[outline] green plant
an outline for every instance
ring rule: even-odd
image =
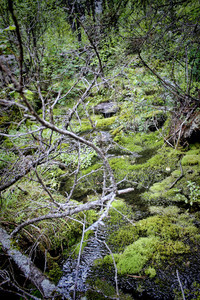
[[[187,187],[189,188],[189,204],[192,205],[193,205],[193,201],[194,202],[200,201],[200,188],[195,182],[187,181]],[[187,204],[188,200],[185,201]]]

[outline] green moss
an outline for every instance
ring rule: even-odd
[[[29,244],[37,242],[38,251],[43,252],[48,251],[52,253],[57,253],[62,254],[63,249],[69,251],[73,245],[77,244],[81,237],[83,228],[81,222],[85,219],[87,226],[90,226],[97,218],[97,213],[93,210],[89,210],[84,213],[80,212],[76,216],[80,223],[72,219],[68,218],[45,220],[37,223],[37,226],[27,226],[25,231],[21,231],[18,237],[22,249],[27,240],[31,243]],[[52,202],[48,195],[38,183],[34,182],[22,182],[18,184],[19,188],[14,187],[11,194],[9,190],[3,194],[3,207],[1,207],[1,218],[5,218],[10,225],[10,230],[14,229],[12,224],[20,223],[29,219],[36,218],[39,216],[47,214],[53,210],[51,209],[57,208]],[[66,203],[66,198],[58,193],[52,192],[53,197],[59,202],[62,203]],[[72,205],[76,202],[71,200]]]
[[[125,249],[124,248],[130,244],[132,244],[139,236],[136,227],[129,224],[130,225],[121,226],[123,227],[109,235],[108,242],[119,252],[120,252]]]
[[[51,257],[49,253],[47,255],[47,262],[48,270],[47,274],[50,279],[51,280],[56,283],[57,283],[59,279],[60,279],[62,275],[62,271],[58,264],[55,260],[55,259]]]
[[[117,180],[121,180],[125,177],[130,180],[134,182],[139,182],[139,185],[144,186],[148,185],[148,182],[156,181],[159,182],[156,186],[159,186],[161,179],[163,179],[169,172],[174,171],[177,167],[177,159],[179,158],[180,152],[167,147],[163,147],[162,149],[156,150],[160,142],[156,143],[155,140],[151,148],[147,148],[141,152],[142,157],[137,158],[130,156],[123,155],[119,157],[110,158],[109,161]],[[175,176],[177,179],[177,174],[171,177],[173,178],[166,179],[166,182],[161,183],[162,185],[159,189],[159,192],[169,188],[173,181]],[[145,135],[147,139],[144,143],[145,143],[145,147],[150,147],[149,136]],[[131,150],[135,149],[133,143],[133,148],[127,147],[124,143],[122,146]],[[135,144],[134,138],[131,139]],[[165,187],[163,190],[164,185]]]
[[[174,164],[173,160],[169,163],[170,169],[171,174],[164,179],[160,180],[155,183],[150,187],[149,191],[142,194],[142,198],[152,204],[160,203],[161,204],[166,203],[179,202],[183,202],[188,203],[186,202],[194,203],[198,204],[199,202],[198,197],[194,197],[193,195],[200,185],[200,166],[199,162],[200,160],[199,155],[187,155],[194,151],[196,152],[200,150],[192,150],[188,151],[186,155],[182,159],[182,165],[183,173],[180,168],[173,171],[174,167],[176,167],[175,163],[176,161],[174,155]],[[196,188],[189,187],[189,182],[192,182]],[[179,175],[183,175],[178,181],[176,180],[181,176]],[[166,158],[165,160],[163,163],[166,163]],[[167,174],[166,171],[163,175]],[[148,163],[151,161],[149,159]],[[171,188],[172,184],[174,186]]]
[[[136,133],[131,133],[127,134],[123,133],[123,135],[120,131],[121,135],[117,135],[117,141],[116,138],[114,140],[124,147],[131,151],[135,152],[139,152],[145,149],[149,148],[155,148],[155,143],[157,147],[164,143],[163,142],[161,138],[159,136],[158,132],[146,133],[142,132]]]
[[[196,142],[197,143],[191,144],[189,145],[189,149],[192,150],[196,150],[200,151],[200,143]]]
[[[108,118],[104,118],[100,116],[94,116],[96,117],[91,117],[92,122],[95,124],[95,128],[104,130],[106,129],[110,129],[110,126],[114,124],[116,120],[117,117],[115,116]],[[89,120],[87,119],[81,119],[81,124],[80,124],[76,121],[73,122],[73,126],[76,132],[86,132],[93,129],[91,124]]]
[[[115,288],[109,283],[104,280],[106,279],[102,279],[98,278],[95,282],[94,284],[96,288],[102,291],[105,296],[110,297],[114,297],[116,294]]]
[[[187,166],[188,164],[188,166],[197,165],[199,164],[200,166],[200,156],[198,155],[190,155],[188,154],[183,157],[181,162],[183,166]]]
[[[143,220],[139,221],[137,225],[137,229],[142,236],[157,236],[161,237],[165,239],[174,239],[178,238],[179,234],[178,229],[176,224],[173,224],[170,218],[166,216],[162,216],[156,215]]]
[[[124,125],[121,125],[115,129],[111,131],[111,133],[114,137],[117,136],[121,135],[122,134],[123,126]],[[118,141],[116,140],[115,140],[116,142]]]
[[[113,201],[112,205],[109,211],[109,217],[106,222],[106,223],[108,226],[112,226],[115,224],[120,224],[124,222],[124,214],[129,220],[133,219],[133,215],[132,208],[128,205],[127,205],[125,201],[120,199],[115,199],[117,200]]]
[[[187,245],[181,241],[177,241],[169,240],[164,242],[162,242],[157,245],[157,257],[155,257],[159,260],[162,259],[166,259],[168,255],[169,256],[174,256],[186,253],[188,253],[190,249],[190,247],[191,246]]]
[[[188,151],[187,150],[187,155],[199,155],[200,153],[200,146],[199,144],[199,149],[192,149]]]
[[[108,128],[112,125],[113,125],[116,120],[117,117],[115,116],[113,117],[100,119],[98,120],[97,121],[96,127],[100,129],[103,129]]]
[[[120,255],[119,260],[117,264],[118,272],[121,274],[134,274],[139,273],[148,261],[149,259],[153,257],[153,254],[156,250],[159,240],[159,238],[151,236],[152,237],[148,237],[140,238],[137,241],[130,245],[126,247],[124,252]]]
[[[140,236],[158,236],[165,240],[173,240],[182,239],[184,240],[189,238],[191,239],[198,234],[198,229],[193,225],[193,221],[189,215],[190,214],[182,214],[178,215],[178,212],[170,214],[170,212],[166,207],[163,211],[162,215],[157,215],[149,217],[138,222],[136,226],[137,231]],[[173,206],[170,208],[173,209]]]
[[[181,209],[176,206],[169,206],[165,207],[161,206],[150,206],[149,209],[150,213],[153,214],[163,215],[172,217],[176,217],[177,218],[180,211],[180,210]]]
[[[175,206],[168,207],[152,207],[151,212],[157,214],[141,220],[134,225],[128,224],[122,224],[119,228],[109,235],[108,243],[112,249],[116,252],[114,255],[119,274],[134,274],[144,272],[152,278],[157,275],[155,269],[157,264],[162,265],[163,260],[173,261],[174,258],[182,260],[184,256],[183,255],[191,251],[195,251],[194,245],[197,245],[200,239],[198,228],[192,223],[194,221],[189,213],[180,213],[180,209]],[[108,255],[98,262],[100,264],[108,266],[113,266],[112,256]],[[192,243],[193,247],[191,250],[189,243]]]
[[[83,170],[82,169],[82,173],[81,171],[82,175],[85,175],[100,168],[102,165],[100,163],[96,163],[94,164],[91,166],[90,166],[87,168]]]
[[[150,278],[154,278],[156,275],[156,270],[154,268],[150,267],[145,270],[145,274],[149,276]]]

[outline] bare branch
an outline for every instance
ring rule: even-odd
[[[73,216],[71,215],[76,214],[82,211],[85,211],[96,208],[106,202],[109,201],[109,202],[102,218],[100,219],[95,223],[94,224],[94,228],[107,214],[109,209],[112,202],[113,202],[116,195],[113,192],[100,199],[90,202],[83,204],[81,204],[76,207],[70,207],[69,203],[61,204],[60,203],[61,208],[65,209],[65,211],[63,212],[59,212],[51,213],[38,217],[28,220],[22,223],[16,228],[15,228],[11,234],[11,236],[13,236],[17,234],[20,230],[28,225],[39,222],[44,220],[51,219],[64,218],[68,216]],[[119,190],[118,192],[119,196],[121,194],[127,193],[132,191],[134,189],[128,188],[130,189]],[[89,230],[88,228],[87,231]]]
[[[44,276],[42,272],[37,268],[35,266],[31,260],[14,247],[11,238],[4,229],[0,228],[0,242],[4,251],[8,254],[11,259],[15,262],[26,278],[30,280],[39,290],[45,298],[50,298],[53,293],[58,291],[58,288],[52,283],[48,280],[46,276]]]

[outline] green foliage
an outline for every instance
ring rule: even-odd
[[[77,152],[78,151],[74,151],[69,153],[62,153],[60,157],[61,161],[65,163],[66,165],[71,164],[73,165],[73,167],[77,166],[80,159],[80,163],[81,169],[86,169],[92,165],[97,155],[96,151],[86,146],[80,149],[80,157]]]
[[[200,187],[194,182],[188,181],[187,184],[188,182],[187,186],[189,189],[189,204],[192,205],[193,205],[194,202],[200,202]],[[187,200],[186,203],[188,202]]]
[[[191,68],[191,72],[193,76],[193,80],[199,82],[200,80],[200,72],[199,70],[200,60],[199,45],[197,44],[193,44],[191,48],[189,48],[189,63]]]
[[[0,29],[0,54],[9,54],[10,50],[9,47],[9,43],[7,35],[8,32],[13,31],[16,29],[15,25],[9,25],[9,26],[3,29]]]
[[[10,162],[11,163],[15,163],[14,162],[16,158],[16,156],[13,152],[9,153],[11,152],[6,152],[2,150],[0,150],[0,169],[4,169],[3,168],[8,166]]]

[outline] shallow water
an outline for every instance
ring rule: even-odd
[[[59,281],[58,286],[61,290],[63,295],[68,299],[73,299],[74,290],[76,290],[76,295],[75,299],[82,299],[80,294],[83,294],[90,288],[86,281],[90,276],[91,269],[95,260],[104,256],[109,252],[105,247],[103,243],[105,239],[105,232],[103,228],[99,228],[96,233],[96,236],[91,236],[87,244],[84,248],[82,253],[80,263],[77,269],[77,259],[69,258],[65,263],[63,267],[63,275]],[[101,239],[102,243],[99,241]]]

